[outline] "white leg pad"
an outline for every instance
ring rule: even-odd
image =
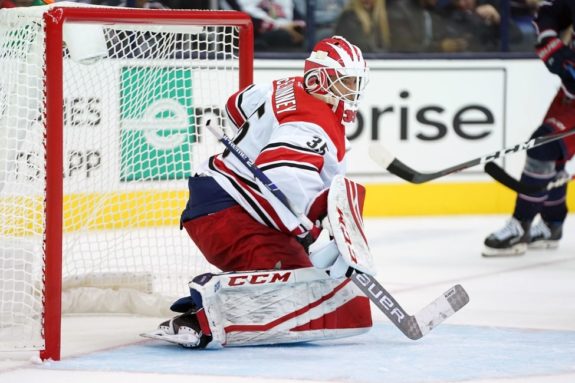
[[[208,274],[195,279],[189,284],[196,301],[200,295],[213,338],[208,348],[220,345],[233,346],[286,343],[340,338],[360,334],[369,330],[371,323],[362,327],[345,322],[345,317],[339,318],[337,322],[340,326],[325,326],[321,319],[326,315],[339,314],[342,306],[351,300],[362,295],[359,289],[348,279],[333,280],[323,272],[313,267],[295,270],[271,270],[243,273]],[[365,315],[370,315],[368,305]]]

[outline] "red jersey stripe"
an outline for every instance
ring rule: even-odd
[[[247,89],[238,92],[229,97],[226,104],[226,110],[228,117],[237,128],[241,128],[245,122],[246,118],[240,108],[238,103],[240,95]]]
[[[255,162],[257,166],[263,166],[270,163],[279,162],[292,162],[310,165],[317,169],[318,173],[322,171],[324,160],[322,156],[316,153],[309,151],[299,150],[293,147],[279,146],[267,149],[266,149],[260,153]]]

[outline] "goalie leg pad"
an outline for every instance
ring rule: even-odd
[[[306,268],[294,270],[270,270],[242,273],[206,274],[195,279],[189,284],[194,302],[202,307],[206,315],[206,325],[210,330],[202,328],[203,333],[210,332],[214,339],[208,347],[224,346],[240,346],[314,341],[352,336],[367,332],[372,325],[369,301],[349,279],[332,280],[323,272],[314,268]]]

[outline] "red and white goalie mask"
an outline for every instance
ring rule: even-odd
[[[368,81],[368,68],[363,58],[361,50],[356,46],[348,42],[344,37],[334,36],[322,40],[316,44],[309,58],[305,60],[304,75],[304,82],[307,92],[316,96],[334,107],[334,111],[348,110],[353,111],[353,117]]]

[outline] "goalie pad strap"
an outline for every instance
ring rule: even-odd
[[[201,330],[204,335],[212,336],[212,333],[209,324],[209,322],[206,315],[205,310],[201,309],[196,312],[196,316],[200,325]]]

